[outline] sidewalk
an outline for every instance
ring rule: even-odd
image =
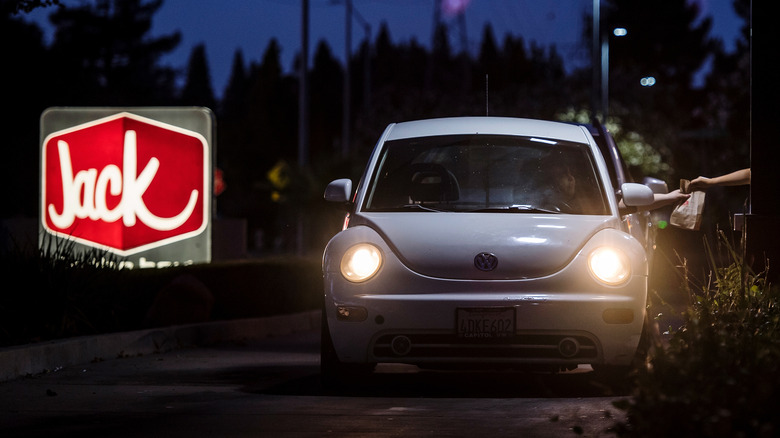
[[[321,312],[317,310],[293,314],[259,318],[223,321],[151,329],[147,330],[81,337],[6,348],[0,349],[0,382],[11,380],[24,376],[57,370],[62,367],[121,357],[152,354],[189,346],[205,345],[229,341],[247,341],[297,332],[320,329]]]

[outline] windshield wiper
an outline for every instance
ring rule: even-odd
[[[469,210],[469,212],[475,212],[479,213],[486,212],[490,213],[493,212],[502,213],[506,212],[513,213],[536,213],[555,214],[559,214],[562,212],[548,209],[541,208],[530,205],[514,205],[508,206],[502,206],[482,208],[481,209]]]
[[[451,210],[438,209],[420,204],[408,204],[397,207],[397,210],[401,210],[414,209],[432,212],[451,212]]]

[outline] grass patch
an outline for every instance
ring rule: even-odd
[[[780,293],[767,282],[767,272],[755,273],[745,264],[741,246],[729,241],[721,231],[716,247],[704,243],[711,269],[709,277],[702,280],[692,279],[683,268],[683,284],[691,302],[683,314],[684,325],[673,332],[667,347],[655,349],[645,366],[638,370],[631,398],[617,402],[616,406],[626,412],[626,420],[617,424],[614,431],[620,437],[678,436],[727,437],[768,437],[780,434],[780,422],[775,412],[780,403],[780,313]]]

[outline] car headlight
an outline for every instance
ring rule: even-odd
[[[610,247],[599,247],[592,252],[588,258],[588,267],[592,274],[599,280],[609,285],[616,285],[626,282],[630,276],[631,270],[629,260],[621,251]]]
[[[362,282],[372,277],[380,269],[382,262],[382,255],[380,250],[376,246],[366,243],[362,243],[352,246],[347,250],[342,258],[340,267],[342,275],[348,280],[354,282]]]

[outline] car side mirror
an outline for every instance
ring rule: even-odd
[[[646,185],[635,183],[624,183],[621,187],[622,196],[623,202],[626,206],[635,207],[651,205],[654,201],[654,194],[652,189]]]
[[[669,192],[668,187],[665,181],[656,178],[650,177],[645,177],[642,182],[643,184],[651,189],[653,193],[658,194],[665,194]]]
[[[324,199],[329,202],[344,204],[348,206],[351,203],[350,199],[352,191],[352,183],[350,179],[345,178],[335,180],[328,184],[324,193]]]

